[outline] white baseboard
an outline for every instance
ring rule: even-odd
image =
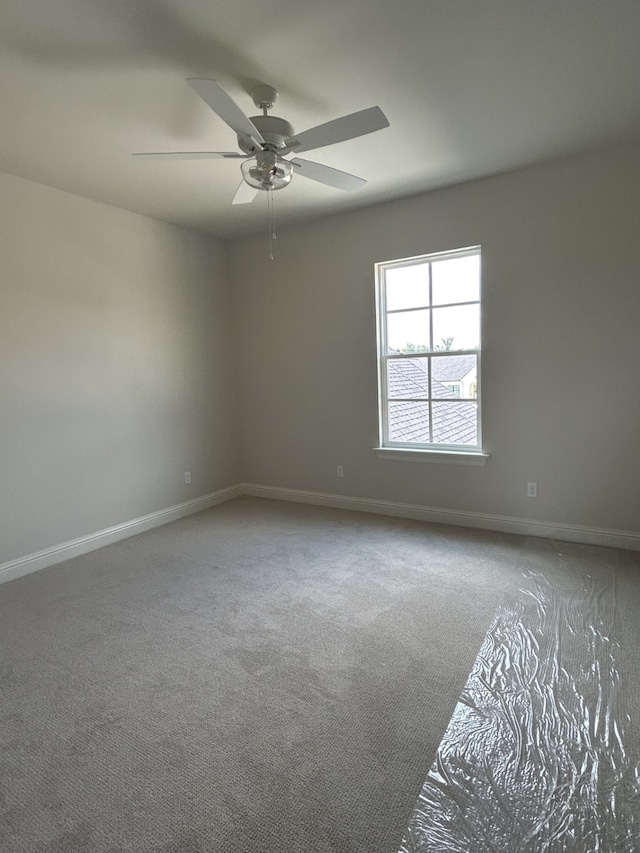
[[[445,509],[387,501],[252,484],[241,484],[242,494],[286,501],[303,503],[452,525],[505,532],[591,545],[596,545],[631,550],[640,550],[640,533],[621,530],[596,528],[473,512]]]
[[[452,525],[548,538],[571,542],[640,551],[640,533],[635,532],[537,521],[521,518],[445,509],[417,505],[254,484],[238,484],[144,516],[14,560],[0,565],[0,583],[8,581],[70,559],[243,495],[288,501]]]
[[[99,531],[0,565],[0,583],[6,582],[116,542],[240,496],[243,493],[239,484],[208,494]]]

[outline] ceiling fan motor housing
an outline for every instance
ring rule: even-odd
[[[267,146],[273,150],[284,148],[288,138],[294,136],[295,131],[292,125],[285,120],[276,116],[268,115],[262,116],[254,116],[250,119],[264,139]],[[248,154],[255,154],[259,149],[256,145],[250,138],[238,135],[238,143],[241,150]]]

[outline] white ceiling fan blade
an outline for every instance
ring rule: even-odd
[[[255,198],[259,191],[258,189],[251,186],[242,180],[233,198],[232,204],[242,204],[251,203]]]
[[[210,159],[218,159],[222,158],[235,159],[235,158],[246,159],[246,155],[234,152],[138,152],[131,156],[162,160],[187,160]]]
[[[303,151],[315,149],[361,136],[388,127],[390,123],[380,108],[376,106],[322,124],[287,139],[286,143],[287,149],[297,153]]]
[[[251,121],[218,83],[214,80],[191,78],[186,80],[190,86],[221,119],[239,135],[251,138],[258,145],[264,144],[263,137]]]
[[[310,179],[347,192],[358,190],[368,182],[364,179],[356,176],[325,165],[301,159],[295,158],[289,161],[296,167],[296,171],[305,177]]]

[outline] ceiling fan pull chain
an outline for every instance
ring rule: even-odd
[[[273,240],[276,240],[273,204],[273,194],[272,190],[267,190],[268,225],[269,229],[269,247],[270,251],[269,256],[270,261],[274,259],[273,250]]]

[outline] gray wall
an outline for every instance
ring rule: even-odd
[[[597,527],[640,531],[640,395],[637,388],[640,365],[640,146],[589,155],[281,230],[273,263],[263,234],[228,244],[0,173],[0,564],[239,482],[246,482]],[[380,461],[371,452],[377,441],[373,268],[374,262],[479,243],[483,246],[484,434],[491,457],[486,468]],[[524,497],[526,480],[539,482],[539,498]],[[183,485],[183,471],[193,471],[193,485]],[[345,478],[336,479],[335,465],[345,465]]]
[[[230,247],[241,394],[240,407],[242,475],[245,482],[598,527],[640,531],[640,234],[640,148],[633,145],[476,182],[280,231],[273,263],[264,236],[237,240]],[[377,460],[372,451],[377,442],[377,420],[373,266],[375,262],[477,244],[483,246],[483,340],[484,438],[491,457],[485,469]],[[525,498],[527,480],[539,483],[539,498]],[[335,477],[337,463],[345,465],[344,480]]]
[[[0,176],[0,564],[236,483],[239,478],[236,455],[229,294],[225,247],[215,240],[9,176]],[[193,471],[193,485],[184,486],[184,470]]]

